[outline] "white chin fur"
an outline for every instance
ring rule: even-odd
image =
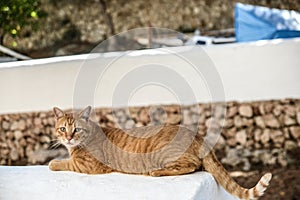
[[[78,145],[77,143],[72,140],[70,142],[66,141],[63,142],[64,145],[68,148],[72,148]]]

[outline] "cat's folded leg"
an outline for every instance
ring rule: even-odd
[[[154,170],[150,172],[149,173],[150,176],[172,176],[186,174],[191,173],[197,170],[199,168],[196,165],[184,166],[174,164],[173,166],[168,166],[168,167],[156,170]]]
[[[163,168],[151,171],[149,174],[151,176],[169,176],[186,174],[191,173],[197,170],[201,167],[201,160],[196,156],[192,154],[186,153],[185,153],[177,160],[172,162],[166,163]]]
[[[55,171],[69,171],[69,160],[52,160],[51,162],[50,160],[49,166],[50,170]]]
[[[154,170],[149,173],[151,177],[152,176],[172,176],[186,174],[191,173],[197,170],[196,169],[195,167],[191,168],[191,167],[189,168],[173,169],[166,168],[164,169]]]

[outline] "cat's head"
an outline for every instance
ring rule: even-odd
[[[66,113],[64,112],[60,109],[56,107],[52,108],[56,119],[56,123],[55,128],[57,135],[59,141],[69,149],[69,148],[73,148],[77,146],[84,145],[84,140],[88,137],[89,131],[89,123],[88,123],[91,111],[91,107],[89,105],[88,107],[81,111],[82,112]]]

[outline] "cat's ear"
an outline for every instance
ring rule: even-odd
[[[54,114],[56,118],[56,119],[60,118],[64,116],[64,112],[60,109],[56,107],[54,107],[53,110]]]
[[[91,110],[91,106],[86,107],[84,110],[83,110],[80,112],[79,117],[87,121],[88,121],[88,120],[90,116]]]

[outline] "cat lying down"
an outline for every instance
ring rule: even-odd
[[[115,172],[156,176],[167,176],[180,175],[194,172],[203,169],[213,175],[217,182],[233,195],[241,199],[249,200],[256,199],[261,196],[267,188],[272,177],[271,173],[265,174],[253,188],[249,189],[244,188],[237,184],[218,160],[211,148],[200,135],[182,126],[173,125],[149,126],[124,130],[116,128],[108,128],[102,127],[90,120],[91,107],[89,106],[79,113],[65,113],[57,107],[53,109],[56,120],[56,124],[55,128],[59,142],[66,146],[70,154],[70,158],[65,160],[52,160],[49,164],[49,168],[54,171],[72,171],[89,174],[101,174]]]

